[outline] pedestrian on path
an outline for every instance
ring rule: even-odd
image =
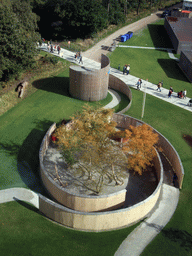
[[[123,75],[126,73],[127,69],[127,65],[124,65],[123,70]]]
[[[161,92],[162,83],[160,81],[157,85],[157,91],[160,91]]]
[[[183,94],[183,98],[186,99],[187,92],[186,89],[184,89]]]
[[[83,65],[82,56],[80,52],[79,60],[79,64],[82,63]]]
[[[138,79],[137,84],[136,82],[137,88],[137,90],[140,90],[142,81],[140,80],[142,79]]]
[[[60,51],[61,49],[59,43],[57,47],[58,55],[60,55]]]
[[[127,69],[127,76],[129,74],[130,70],[130,64],[128,64]]]
[[[53,53],[53,45],[51,43],[50,52]]]
[[[168,96],[170,99],[173,92],[173,90],[172,85],[169,90]]]

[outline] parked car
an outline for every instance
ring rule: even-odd
[[[171,16],[171,10],[165,10],[162,14],[163,19],[164,17]]]

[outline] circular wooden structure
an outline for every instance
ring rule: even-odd
[[[102,54],[101,59],[101,69],[94,69],[86,68],[82,66],[75,66],[77,65],[70,66],[70,80],[69,93],[70,93],[72,97],[82,100],[87,101],[99,101],[105,98],[106,98],[108,92],[109,74],[110,66],[110,62],[108,57]]]

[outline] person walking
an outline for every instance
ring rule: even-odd
[[[157,85],[157,91],[160,91],[161,92],[162,83],[160,81]]]
[[[82,56],[80,52],[79,59],[79,64],[82,63],[83,65]]]
[[[57,47],[58,55],[60,55],[60,51],[61,49],[59,43]]]
[[[127,69],[127,76],[129,74],[130,70],[130,64],[128,64]]]
[[[137,84],[136,82],[137,88],[137,90],[140,90],[141,86],[141,79],[138,79]]]
[[[186,99],[187,92],[186,89],[184,89],[183,94],[183,98]]]
[[[173,92],[173,90],[172,85],[169,90],[168,96],[170,99]]]
[[[123,76],[125,74],[127,69],[127,65],[124,65],[123,70]]]
[[[50,52],[53,53],[53,45],[51,43]]]

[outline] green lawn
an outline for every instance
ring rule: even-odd
[[[169,58],[167,51],[159,50],[144,49],[132,48],[123,48],[117,47],[115,51],[109,54],[110,62],[112,67],[118,68],[119,63],[122,71],[125,64],[130,64],[130,74],[145,80],[147,79],[156,85],[159,81],[163,81],[163,86],[168,89],[169,89],[171,85],[176,92],[186,89],[188,97],[192,98],[192,87],[183,73],[178,66],[177,61]],[[158,22],[150,25],[146,28],[133,34],[133,37],[129,40],[120,44],[133,46],[160,47],[173,48],[166,32],[162,23],[163,21],[161,20]]]
[[[94,233],[76,231],[60,226],[40,215],[34,207],[21,202],[12,202],[0,205],[0,224],[1,256],[17,256],[21,255],[40,256],[44,255],[51,256],[55,255],[76,256],[91,256],[89,255],[98,256],[113,255],[121,243],[136,226],[135,226],[117,231]]]

